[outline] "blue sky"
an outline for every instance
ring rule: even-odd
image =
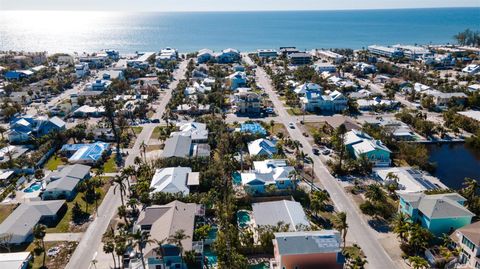
[[[99,0],[0,0],[0,10],[100,10],[104,11],[108,10],[123,11],[223,11],[256,10],[324,10],[347,9],[374,9],[407,8],[444,7],[463,7],[480,6],[480,0],[388,0],[339,0],[335,1],[329,0]]]

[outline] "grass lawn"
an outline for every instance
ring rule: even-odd
[[[135,126],[131,127],[131,128],[136,135],[140,134],[143,129],[143,127],[139,126]]]
[[[303,115],[303,111],[299,108],[291,108],[287,109],[288,114],[294,116],[299,116]],[[306,114],[308,114],[307,112]]]
[[[63,165],[65,164],[60,156],[54,155],[47,161],[47,162],[44,167],[47,169],[51,171],[56,170],[58,166]]]
[[[13,212],[16,207],[16,205],[4,204],[6,205],[0,205],[0,223],[1,223]]]
[[[150,139],[159,139],[162,126],[157,126],[153,129]]]
[[[322,128],[325,124],[325,122],[305,122],[304,125],[310,136],[313,135],[314,132]]]
[[[113,173],[117,172],[117,169],[115,161],[115,154],[111,154],[107,160],[104,164],[104,173]]]
[[[46,251],[53,247],[59,247],[59,252],[56,256],[52,257],[46,256],[46,267],[52,269],[65,268],[65,267],[69,260],[69,258],[73,253],[75,249],[78,244],[77,242],[69,242],[60,241],[56,242],[45,242]],[[33,262],[31,268],[35,269],[41,267],[43,262],[43,253],[38,256],[34,256]],[[33,242],[27,249],[27,251],[33,251],[34,247]]]
[[[56,226],[57,227],[47,228],[47,233],[58,233],[77,232],[81,232],[83,228],[79,227],[80,231],[76,229],[71,229],[70,224],[72,217],[72,209],[75,203],[78,202],[84,212],[86,207],[84,201],[82,200],[83,194],[79,193],[75,198],[75,199],[67,203],[68,208],[66,213]],[[104,185],[98,188],[97,187],[97,192],[101,194],[101,197],[98,202],[99,207],[102,201],[103,201],[104,197],[111,185],[109,179],[103,179]],[[89,204],[87,213],[91,215],[95,209],[95,204]],[[87,227],[82,227],[85,229]]]
[[[283,133],[284,137],[290,136],[284,124],[280,123],[275,123],[273,129],[273,135],[277,135],[279,133]],[[269,132],[271,129],[269,126],[268,128]]]

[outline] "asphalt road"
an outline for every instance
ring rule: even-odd
[[[368,263],[367,268],[382,268],[389,269],[398,268],[378,241],[373,231],[363,219],[356,205],[349,198],[335,177],[332,176],[325,165],[318,157],[312,154],[312,147],[298,128],[298,126],[294,129],[288,127],[289,122],[294,122],[296,125],[298,119],[289,115],[283,105],[274,91],[270,80],[263,68],[258,67],[256,73],[258,84],[264,87],[265,91],[270,97],[278,114],[278,118],[286,127],[291,137],[296,139],[302,144],[304,152],[309,154],[312,158],[314,162],[314,170],[321,183],[328,192],[336,208],[340,211],[346,212],[347,216],[347,220],[349,227],[347,237],[351,239],[361,247],[367,257]],[[248,64],[253,64],[252,60],[247,57],[243,57]]]

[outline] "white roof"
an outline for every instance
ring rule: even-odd
[[[471,118],[475,120],[480,121],[480,111],[470,110],[466,111],[462,111],[457,113],[467,117]]]
[[[73,113],[86,113],[84,114],[91,113],[101,113],[105,112],[105,110],[103,106],[97,107],[90,106],[86,105],[84,105],[80,107]]]
[[[265,202],[257,203],[253,203],[252,205],[254,220],[256,225],[261,226],[269,225],[276,226],[278,222],[282,222],[285,224],[289,224],[290,231],[297,231],[297,227],[300,225],[309,226],[310,224],[300,203],[294,201],[284,200],[279,201]]]
[[[403,193],[408,192],[419,192],[427,190],[437,188],[430,180],[431,176],[425,174],[410,167],[389,167],[387,168],[375,168],[374,172],[385,182],[392,179],[387,179],[387,174],[391,173],[397,176],[400,189]]]
[[[261,181],[265,185],[273,184],[278,181],[286,181],[290,179],[290,173],[295,169],[291,166],[281,167],[273,168],[269,171],[265,173],[253,172],[241,173],[242,185],[247,185],[254,181]]]
[[[168,168],[156,169],[155,175],[153,176],[150,187],[154,189],[152,192],[159,192],[176,193],[181,192],[185,194],[189,194],[189,189],[187,186],[187,180],[188,174],[192,172],[191,168],[187,167],[170,167]]]
[[[248,144],[248,148],[249,152],[251,155],[255,155],[259,154],[262,150],[263,149],[269,151],[270,148],[275,148],[275,144],[271,141],[266,139],[261,138],[253,141]],[[273,152],[268,152],[271,154],[273,154]]]
[[[319,85],[315,83],[304,83],[295,88],[294,92],[297,94],[304,94],[309,90],[314,91],[318,91],[322,90],[322,87]]]
[[[191,137],[192,140],[204,140],[208,139],[208,132],[206,124],[202,123],[194,122],[190,122],[188,123],[177,123],[176,126],[179,127],[180,131],[171,133],[171,136],[178,136],[178,135]]]
[[[268,173],[277,167],[286,167],[287,165],[287,160],[285,159],[266,159],[268,160],[260,161],[254,161],[253,164],[255,171],[261,173]]]
[[[32,258],[30,252],[14,252],[12,253],[0,253],[0,268],[5,269],[20,269],[24,268],[24,262]]]

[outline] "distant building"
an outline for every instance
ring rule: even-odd
[[[399,49],[403,51],[404,56],[412,60],[421,59],[421,58],[425,58],[432,55],[432,52],[427,48],[419,46],[406,45],[402,45],[398,44],[393,46],[393,48],[395,48]]]
[[[340,92],[336,90],[332,92],[323,95],[321,91],[307,91],[304,97],[300,97],[300,101],[303,109],[307,111],[314,112],[337,112],[345,110],[347,106],[348,99]]]
[[[339,269],[343,268],[342,243],[340,232],[333,230],[323,230],[321,231],[305,231],[293,232],[275,233],[273,241],[274,251],[274,258],[270,264],[270,268],[275,269],[296,269],[305,268],[309,269],[320,268]]]
[[[223,64],[230,63],[238,62],[240,60],[241,56],[239,51],[235,49],[231,48],[228,48],[219,53],[215,54],[215,58],[216,62]]]
[[[15,70],[13,71],[7,71],[4,75],[5,79],[8,80],[19,80],[30,77],[31,76],[35,73],[29,70]]]
[[[354,129],[346,133],[345,138],[345,145],[350,154],[354,157],[358,159],[364,156],[369,160],[376,166],[390,166],[391,162],[390,156],[391,152],[380,140],[376,140],[372,138],[367,134],[361,131],[360,131]]]
[[[354,69],[364,74],[368,74],[375,73],[377,70],[375,66],[373,65],[368,64],[366,63],[360,62],[355,65],[354,64]]]
[[[284,56],[287,56],[294,53],[298,53],[300,51],[295,47],[280,47],[279,49],[281,54]]]
[[[390,58],[400,58],[404,56],[404,55],[403,51],[399,48],[390,47],[375,45],[370,45],[372,46],[368,46],[368,51],[373,54]]]
[[[157,67],[163,68],[166,64],[177,61],[178,59],[178,51],[175,49],[170,47],[166,47],[166,48],[161,50],[159,54],[159,55],[156,56],[155,60]]]
[[[456,268],[480,268],[480,221],[471,224],[457,229],[455,232],[450,235],[450,237],[453,241],[455,246],[456,247],[461,249],[459,258],[458,259],[458,263],[461,265]]]
[[[315,83],[305,83],[298,86],[294,89],[294,91],[297,95],[304,96],[307,92],[311,91],[318,92],[323,90],[323,88],[319,85]]]
[[[263,126],[261,124],[257,123],[242,123],[239,131],[242,132],[253,134],[257,134],[263,136],[264,136],[268,133],[267,132]]]
[[[316,50],[311,52],[315,53],[318,57],[326,59],[333,60],[333,62],[337,64],[341,63],[345,61],[345,57],[342,55],[329,50]]]
[[[247,77],[245,72],[242,72],[238,71],[228,76],[227,79],[229,80],[230,84],[230,89],[232,90],[236,90],[237,88],[244,87],[247,85]]]
[[[89,67],[87,63],[80,63],[75,65],[75,73],[77,77],[78,78],[82,78],[86,76],[89,72]]]
[[[237,113],[240,114],[257,114],[261,113],[262,106],[262,102],[260,96],[257,94],[253,92],[239,92],[234,94],[234,98],[232,102]]]
[[[435,235],[438,236],[442,235],[443,233],[450,234],[456,229],[463,227],[471,223],[472,217],[475,215],[464,207],[465,198],[456,193],[451,193],[431,195],[427,195],[423,193],[399,193],[400,200],[399,211],[407,215],[414,223],[419,223]]]
[[[432,97],[434,102],[437,107],[448,107],[451,101],[457,104],[465,104],[466,100],[467,100],[467,96],[465,93],[461,92],[453,92],[447,93],[441,92],[437,90],[429,90],[424,92],[425,96],[430,96]]]
[[[289,60],[290,64],[295,65],[307,65],[311,63],[312,61],[312,57],[310,54],[303,52],[298,52],[296,53],[292,53],[287,56]]]
[[[197,58],[197,62],[200,63],[205,63],[210,61],[214,59],[214,53],[212,50],[208,49],[202,49],[198,51]]]
[[[273,49],[258,49],[257,52],[258,57],[263,58],[276,58],[278,55],[277,51]]]
[[[332,64],[326,63],[316,63],[315,65],[314,63],[314,68],[317,73],[321,73],[326,72],[332,73],[336,72],[336,66]]]
[[[87,105],[84,105],[78,108],[73,112],[73,116],[76,117],[100,117],[104,115],[105,111],[104,107],[100,106],[101,107],[95,107]]]
[[[169,168],[156,169],[155,174],[151,180],[150,189],[152,189],[152,193],[158,192],[173,193],[173,194],[178,193],[189,194],[190,190],[190,186],[195,186],[199,185],[199,172],[192,172],[192,169],[189,167],[167,167]]]
[[[474,64],[469,64],[471,65],[467,65],[466,67],[462,69],[462,72],[466,73],[468,75],[472,75],[476,74],[480,72],[480,65]]]

